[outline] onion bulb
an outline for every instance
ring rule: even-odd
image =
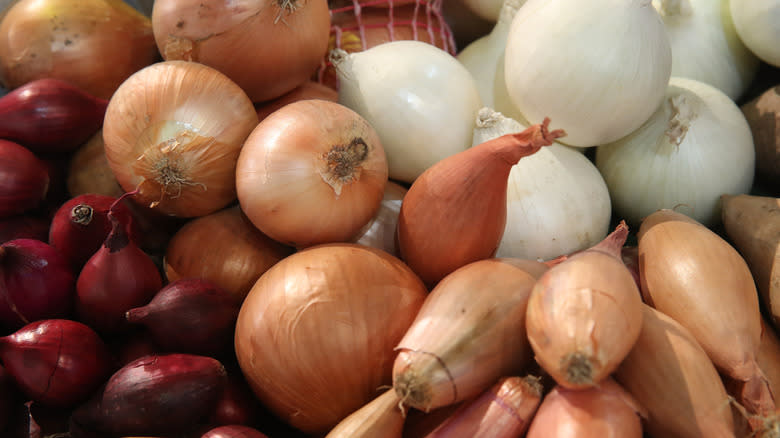
[[[401,438],[405,419],[403,411],[399,407],[399,399],[395,391],[387,388],[384,392],[368,403],[345,418],[327,434],[325,438]]]
[[[739,0],[653,0],[653,5],[661,16],[668,32],[672,51],[672,76],[683,77],[700,81],[718,88],[732,99],[737,100],[749,86],[758,69],[759,61],[744,45],[737,35],[727,3],[739,2]]]
[[[541,276],[532,290],[527,309],[526,326],[528,337],[538,363],[561,386],[573,389],[583,389],[595,386],[609,376],[626,356],[639,336],[642,318],[642,302],[640,293],[632,275],[621,259],[621,249],[628,234],[628,228],[622,223],[607,238],[592,248],[573,255],[553,266]]]
[[[325,434],[346,417],[372,400],[381,386],[390,384],[395,347],[412,322],[427,294],[424,284],[404,263],[383,251],[356,244],[326,244],[302,250],[278,262],[260,277],[244,301],[237,320],[234,345],[238,362],[250,386],[261,402],[283,421],[308,434]]]
[[[780,67],[780,46],[777,42],[780,38],[780,0],[730,0],[729,5],[731,14],[738,36],[745,45],[762,60],[776,67]]]
[[[474,13],[481,18],[486,20],[496,22],[500,17],[500,12],[502,5],[506,1],[500,0],[462,0],[463,4]]]
[[[284,106],[261,121],[248,137],[239,156],[235,174],[238,197],[241,208],[256,227],[274,240],[300,248],[322,243],[350,241],[378,211],[388,177],[387,163],[382,142],[373,127],[360,115],[343,105],[325,100],[311,99],[298,101]]]
[[[740,194],[749,192],[753,184],[755,168],[755,153],[750,128],[739,107],[721,91],[710,85],[695,80],[675,77],[671,79],[663,103],[642,127],[620,140],[597,148],[596,163],[608,186],[616,214],[632,224],[639,224],[643,218],[660,209],[684,208],[692,218],[708,226],[720,224],[721,207],[720,196],[725,193]]]
[[[496,253],[496,257],[512,257],[549,260],[560,256],[589,248],[604,239],[608,233],[612,214],[611,202],[607,186],[597,168],[581,151],[564,145],[556,141],[551,146],[543,148],[515,164],[510,171],[507,188],[507,216],[505,228]],[[473,144],[475,145],[506,134],[521,132],[529,126],[484,107],[477,115]]]
[[[137,72],[124,82],[110,99],[103,127],[106,157],[117,180],[126,192],[139,191],[131,199],[141,205],[178,217],[197,217],[219,210],[235,200],[235,167],[243,142],[258,123],[258,117],[252,102],[240,87],[217,70],[199,63],[180,61],[166,61],[152,65]]]
[[[649,0],[596,0],[585,2],[578,0],[528,0],[515,15],[507,39],[504,62],[506,86],[513,105],[533,124],[548,116],[568,132],[564,144],[586,147],[614,141],[634,131],[645,122],[660,104],[670,77],[672,61],[671,46],[663,23]]]
[[[339,77],[339,102],[359,113],[377,130],[386,151],[390,178],[410,184],[426,169],[442,159],[466,149],[470,146],[474,122],[474,116],[482,105],[475,81],[467,69],[451,54],[430,44],[409,40],[388,42],[360,52],[350,53],[337,49],[330,53]]]
[[[307,81],[319,65],[327,50],[330,20],[327,0],[155,0],[152,13],[152,26],[157,47],[165,60],[182,60],[198,62],[215,68],[236,82],[254,102],[266,101],[281,96]]]
[[[659,210],[646,218],[641,225],[638,233],[641,291],[645,302],[674,319],[691,332],[720,372],[745,383],[745,407],[752,414],[759,415],[774,414],[775,403],[766,379],[756,360],[761,334],[761,319],[758,294],[754,280],[746,263],[735,248],[714,232],[684,214],[668,210]]]
[[[151,20],[121,0],[21,0],[15,2],[4,14],[0,23],[0,80],[7,88],[15,88],[36,79],[50,78],[63,80],[92,95],[107,100],[121,83],[134,72],[156,61],[159,55],[154,40]]]

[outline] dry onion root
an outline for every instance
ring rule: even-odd
[[[528,336],[536,356],[536,360],[561,386],[573,389],[581,389],[593,386],[611,374],[629,351],[639,335],[642,323],[641,296],[633,276],[621,259],[621,249],[628,235],[628,227],[623,222],[604,240],[590,249],[575,254],[550,268],[538,281],[534,287],[527,308],[526,325]]]
[[[448,275],[431,291],[413,323],[397,346],[398,353],[393,366],[393,385],[403,405],[425,411],[456,403],[478,395],[503,376],[519,373],[531,360],[531,350],[524,330],[526,309],[530,292],[536,281],[548,268],[541,262],[518,259],[486,259],[469,264]]]
[[[745,382],[743,394],[739,397],[750,415],[773,416],[775,412],[775,402],[767,381],[756,360],[761,334],[761,319],[758,294],[754,280],[745,261],[735,249],[714,232],[686,215],[669,210],[659,210],[644,219],[638,232],[641,290],[645,302],[674,319],[689,330],[721,372],[734,379]]]

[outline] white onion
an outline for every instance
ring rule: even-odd
[[[548,116],[554,125],[565,130],[568,134],[560,142],[577,146],[593,146],[619,139],[641,126],[660,104],[671,73],[671,48],[663,22],[649,0],[528,0],[515,15],[508,36],[504,59],[506,85],[511,100],[530,123],[538,123]]]
[[[777,67],[780,67],[780,0],[731,0],[730,9],[733,21],[738,35],[747,47],[762,60]]]
[[[502,6],[502,0],[462,0],[463,4],[470,10],[481,18],[489,21],[496,22],[500,14],[500,10]]]
[[[750,191],[754,179],[755,151],[750,128],[744,116],[735,103],[722,92],[710,85],[695,80],[672,77],[663,104],[642,127],[630,135],[615,142],[597,147],[596,164],[608,185],[616,215],[630,224],[637,224],[645,217],[659,209],[676,209],[709,227],[720,221],[720,195],[725,194],[742,194]]]
[[[475,115],[481,106],[481,100],[474,80],[469,72],[456,58],[445,51],[427,43],[409,40],[399,40],[378,45],[360,52],[348,53],[338,49],[334,50],[331,57],[339,76],[339,102],[363,116],[378,132],[387,157],[390,178],[402,182],[411,183],[427,168],[444,158],[466,149],[470,146],[475,122]]]
[[[609,230],[612,209],[607,186],[594,164],[578,150],[556,142],[519,161],[510,171],[507,192],[507,219],[504,232],[495,256],[547,260],[591,247],[606,237]],[[520,132],[526,128],[522,123],[484,107],[479,113],[473,143],[477,144],[504,134]]]
[[[729,0],[653,0],[653,5],[660,13],[668,32],[672,49],[672,76],[698,80],[719,88],[733,100],[737,100],[749,86],[757,71],[759,63],[757,58],[746,48],[737,35],[727,4]]]

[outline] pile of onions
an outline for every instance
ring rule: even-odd
[[[0,23],[0,80],[7,88],[15,88],[35,79],[52,78],[64,80],[97,97],[107,99],[125,79],[138,70],[154,62],[159,56],[152,32],[152,24],[149,18],[138,12],[122,0],[82,0],[75,2],[68,0],[20,0],[7,10]]]
[[[356,112],[341,104],[324,100],[311,99],[298,101],[284,106],[261,121],[248,137],[240,153],[235,174],[237,194],[241,209],[257,228],[273,239],[288,245],[301,248],[323,243],[350,241],[372,219],[378,210],[388,178],[388,169],[383,144],[374,128]]]
[[[442,0],[407,0],[403,1],[378,0],[357,2],[350,0],[349,1],[331,2],[331,26],[328,52],[336,48],[344,50],[349,53],[358,52],[390,41],[407,40],[421,41],[435,46],[455,55],[455,46],[451,30],[441,14]],[[338,90],[339,83],[333,63],[326,57],[317,73],[317,81]]]
[[[131,199],[144,207],[153,208],[165,214],[181,217],[201,216],[219,210],[235,200],[235,171],[239,153],[245,139],[259,122],[252,102],[241,88],[219,71],[200,63],[181,61],[164,61],[145,68],[135,73],[123,83],[109,101],[103,128],[105,153],[111,168],[122,188],[128,192],[139,190]]]
[[[263,274],[244,300],[236,323],[235,348],[238,362],[248,382],[261,402],[285,422],[308,434],[325,434],[343,419],[376,397],[381,386],[390,384],[395,348],[421,307],[427,292],[422,282],[405,264],[383,251],[355,244],[330,244],[305,249],[282,260]]]
[[[308,80],[318,67],[327,50],[330,19],[326,0],[245,0],[227,2],[221,1],[184,0],[156,0],[152,12],[152,26],[157,46],[164,59],[193,61],[210,66],[220,71],[237,83],[254,102],[266,101],[281,96]]]

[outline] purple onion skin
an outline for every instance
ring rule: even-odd
[[[30,322],[58,318],[68,318],[71,314],[75,296],[76,279],[67,261],[57,249],[44,242],[33,239],[15,239],[0,245],[0,324],[12,330],[16,330]]]
[[[113,374],[101,390],[87,402],[75,409],[71,419],[78,428],[94,431],[102,431],[108,436],[156,436],[181,433],[198,427],[213,410],[226,384],[226,370],[220,361],[210,357],[177,353],[164,355],[145,356],[129,363]]]
[[[129,310],[125,315],[128,322],[143,325],[151,334],[157,345],[168,351],[205,355],[217,357],[232,351],[235,325],[240,308],[232,296],[211,282],[203,279],[179,279],[168,284],[158,291],[149,303],[144,306]]]
[[[49,78],[35,80],[16,88],[0,98],[0,137],[15,141],[26,146],[37,153],[70,153],[90,138],[102,125],[108,101],[95,97],[65,81]]]
[[[33,239],[44,242],[48,240],[50,221],[32,214],[24,214],[0,219],[0,244],[13,240],[22,238],[29,239]]]
[[[0,366],[0,432],[6,430],[11,422],[13,414],[13,410],[19,400],[16,387],[11,376],[1,364]]]
[[[96,332],[82,323],[65,319],[49,319],[33,322],[23,327],[11,335],[0,337],[0,359],[18,387],[28,399],[45,406],[71,408],[87,400],[108,377],[114,368],[114,363],[106,345]]]

